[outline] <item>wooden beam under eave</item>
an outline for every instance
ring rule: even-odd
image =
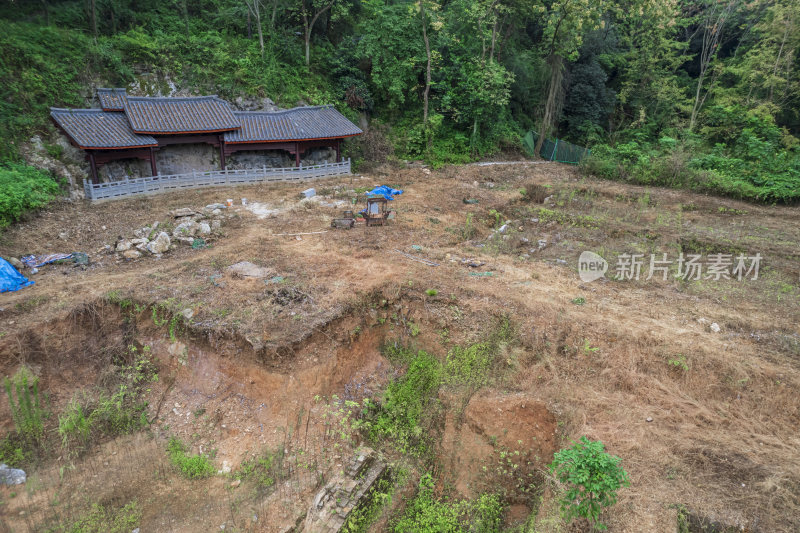
[[[94,151],[88,150],[88,154],[89,158],[91,171],[92,183],[97,184],[99,183],[99,179],[98,175],[97,168]]]
[[[151,166],[151,176],[156,176],[158,175],[156,162],[154,153],[155,151],[153,147],[149,147],[149,158]]]

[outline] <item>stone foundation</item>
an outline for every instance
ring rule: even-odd
[[[336,533],[341,530],[353,510],[363,503],[371,488],[387,473],[387,466],[379,460],[373,450],[366,448],[360,448],[347,466],[345,471],[336,476],[322,489],[317,494],[307,515],[301,531],[305,533]]]

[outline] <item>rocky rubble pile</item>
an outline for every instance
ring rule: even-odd
[[[160,255],[180,245],[185,245],[195,248],[204,247],[208,239],[212,238],[221,228],[225,216],[224,211],[227,207],[223,204],[210,204],[199,210],[188,208],[180,208],[170,212],[171,221],[166,223],[157,221],[150,225],[134,230],[134,237],[129,239],[120,236],[114,244],[106,245],[106,249],[111,253],[118,253],[126,259],[136,259],[147,253],[154,255]]]

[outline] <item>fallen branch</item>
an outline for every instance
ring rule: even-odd
[[[393,250],[393,251],[402,255],[409,259],[431,266],[438,267],[439,264],[429,260],[425,259],[418,258],[406,253],[396,249]]]
[[[321,231],[312,232],[298,233],[286,233],[272,234],[272,236],[292,236],[309,235],[326,233],[329,230],[325,230]]]

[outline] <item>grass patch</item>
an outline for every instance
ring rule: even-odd
[[[215,473],[215,469],[209,457],[204,454],[191,455],[187,453],[188,449],[182,441],[175,437],[171,437],[168,443],[167,448],[168,457],[173,465],[177,467],[182,476],[188,479],[198,479],[207,478]]]
[[[130,533],[141,520],[142,512],[136,501],[132,501],[123,507],[115,510],[95,503],[88,512],[74,522],[52,526],[44,531],[48,533]]]

